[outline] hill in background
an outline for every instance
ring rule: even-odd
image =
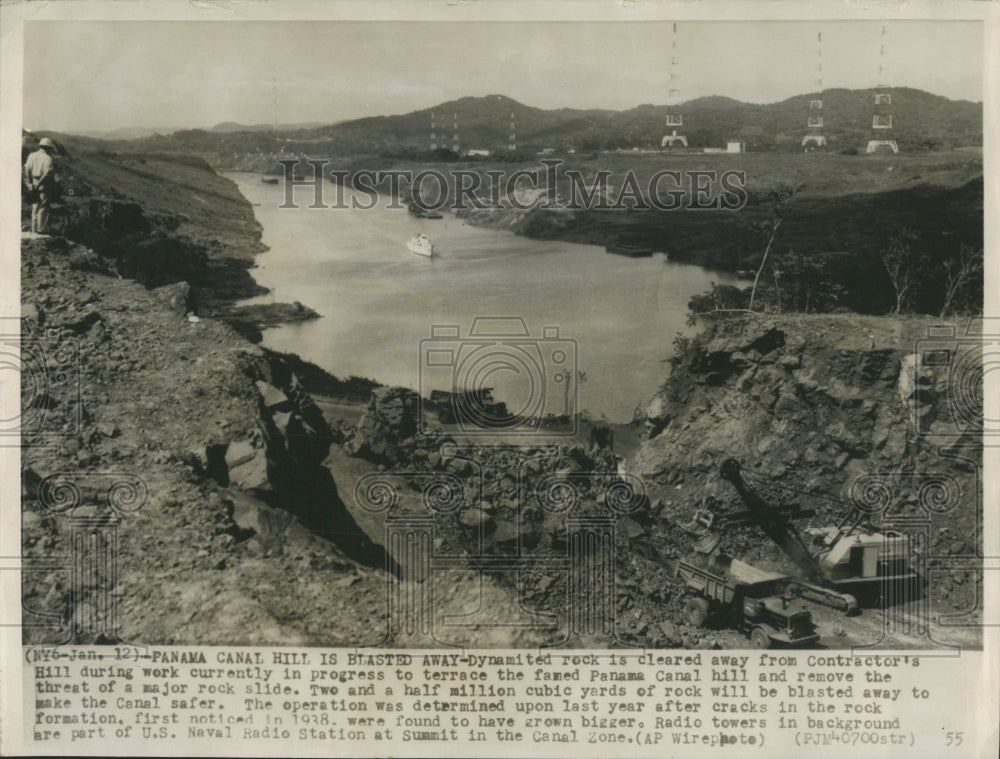
[[[518,149],[530,152],[547,147],[585,151],[658,147],[666,130],[667,106],[647,104],[623,111],[534,108],[500,94],[481,97],[465,97],[402,115],[376,116],[316,127],[279,126],[275,128],[224,123],[207,130],[181,130],[168,135],[153,135],[134,140],[141,149],[229,153],[276,152],[339,155],[428,151],[433,114],[438,143],[450,148],[456,126],[462,151],[473,148],[496,151],[507,151],[512,113],[515,119]],[[830,89],[823,92],[803,94],[772,104],[753,104],[716,96],[699,98],[682,104],[670,112],[680,114],[685,122],[679,132],[687,136],[691,148],[722,147],[727,140],[743,140],[751,152],[799,151],[810,112],[810,100],[823,99],[824,134],[832,151],[862,150],[871,137],[886,136],[871,128],[875,90]],[[912,88],[893,89],[891,109],[895,125],[891,135],[906,152],[983,145],[983,104],[952,100]]]

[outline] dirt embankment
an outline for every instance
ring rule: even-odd
[[[89,250],[58,238],[23,241],[22,286],[24,329],[38,343],[38,371],[26,373],[24,450],[23,548],[28,565],[69,554],[73,517],[106,514],[101,493],[118,480],[138,478],[148,495],[142,507],[121,516],[114,588],[101,590],[104,575],[75,591],[66,572],[51,569],[25,572],[25,599],[29,621],[40,622],[42,613],[91,621],[76,632],[81,641],[107,630],[102,593],[110,590],[118,600],[121,639],[138,642],[233,643],[354,642],[368,638],[384,593],[382,556],[348,515],[330,474],[321,464],[335,436],[284,360],[255,347],[219,321],[186,316],[189,289],[183,282],[151,289],[108,272],[108,263]],[[56,512],[53,487],[63,478],[82,487],[81,508]],[[28,628],[27,639],[52,641],[55,632]],[[353,584],[352,592],[332,600],[327,589]]]
[[[973,576],[960,567],[981,547],[982,450],[976,418],[982,407],[981,373],[977,385],[975,340],[962,344],[965,325],[958,325],[958,340],[928,340],[928,329],[940,320],[839,315],[740,317],[717,320],[694,340],[679,342],[673,373],[647,409],[648,438],[628,466],[643,478],[654,505],[657,539],[667,544],[691,545],[680,529],[700,507],[710,507],[717,515],[746,509],[734,487],[718,475],[721,463],[730,456],[740,461],[746,480],[770,505],[797,505],[817,512],[798,527],[835,525],[859,507],[870,512],[873,524],[891,524],[919,535],[919,550],[927,563],[927,595],[932,615],[974,611],[982,593]],[[755,527],[740,527],[726,534],[721,548],[758,566],[797,574],[793,564]],[[952,361],[919,361],[931,349]]]
[[[304,389],[298,374],[317,375],[325,391],[350,397],[353,388],[303,362],[258,348],[224,322],[251,334],[275,315],[240,311],[232,301],[261,291],[247,271],[262,248],[250,203],[198,158],[117,155],[68,141],[57,165],[63,196],[53,213],[53,237],[22,240],[23,549],[25,557],[26,640],[105,639],[114,631],[110,599],[116,600],[121,640],[151,643],[355,643],[369,639],[384,613],[386,557],[351,518],[323,461],[337,436]],[[67,568],[78,517],[111,518],[103,493],[116,482],[133,483],[138,507],[120,515],[117,562],[79,588]],[[78,509],[73,489],[62,489],[64,480],[80,488]],[[340,596],[327,590],[352,586]]]
[[[411,401],[409,425],[400,426],[397,388],[378,389],[366,412],[349,406],[367,386],[325,378],[321,388],[340,393],[340,404],[327,397],[314,403],[296,372],[303,364],[258,348],[221,321],[188,314],[189,286],[177,283],[150,289],[116,275],[106,259],[61,237],[22,241],[22,307],[27,346],[37,341],[35,372],[25,372],[23,457],[22,546],[24,558],[25,640],[38,644],[64,641],[199,644],[402,645],[421,643],[387,616],[388,593],[418,599],[430,584],[399,545],[393,558],[386,554],[386,516],[359,508],[354,490],[363,477],[395,471],[435,476],[455,472],[443,435],[415,436]],[[497,628],[495,623],[520,613],[521,598],[509,585],[467,570],[460,556],[474,551],[475,528],[468,514],[451,514],[459,541],[436,546],[459,558],[437,595],[436,615],[488,610],[479,622],[444,631],[438,639],[480,646],[538,645],[553,638],[547,630]],[[98,518],[106,529],[115,517],[105,497],[110,490],[132,493],[119,502],[116,561],[73,579],[69,564],[82,519]],[[514,546],[518,527],[510,474],[503,479],[503,500],[485,526],[489,545]],[[457,472],[471,487],[464,464]],[[402,498],[422,493],[405,487]]]
[[[178,154],[116,153],[96,147],[92,142],[63,139],[65,154],[58,157],[56,166],[60,196],[52,211],[52,233],[87,247],[114,264],[115,272],[150,287],[185,281],[191,286],[191,308],[201,315],[222,318],[250,338],[259,337],[259,330],[276,322],[317,318],[317,314],[293,303],[239,308],[233,304],[238,300],[267,292],[251,276],[255,256],[265,249],[260,240],[262,232],[249,204],[231,181],[218,175],[203,158]],[[22,208],[22,228],[27,229],[29,206]]]

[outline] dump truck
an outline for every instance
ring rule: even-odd
[[[685,603],[684,611],[686,620],[695,627],[702,627],[713,621],[739,630],[750,639],[751,645],[756,648],[769,648],[773,646],[807,647],[815,643],[820,639],[810,613],[791,589],[791,578],[777,573],[768,572],[723,555],[719,555],[706,568],[685,560],[678,563],[677,574],[691,594]]]
[[[899,531],[876,528],[871,523],[871,515],[858,509],[846,513],[839,524],[808,528],[804,531],[809,539],[804,541],[793,524],[794,520],[815,516],[815,509],[770,506],[747,483],[736,460],[728,459],[721,466],[720,475],[732,484],[748,508],[746,512],[723,516],[719,521],[729,525],[755,523],[799,566],[810,582],[802,584],[812,590],[818,601],[837,604],[837,598],[859,600],[868,605],[882,607],[912,599],[922,593],[921,578],[913,568],[915,552],[909,536]],[[848,602],[844,610],[852,614],[852,604]]]
[[[850,614],[857,613],[860,601],[869,606],[887,606],[913,599],[922,592],[921,580],[914,568],[915,550],[908,535],[898,531],[876,528],[870,524],[870,515],[859,510],[847,513],[839,524],[805,528],[806,541],[794,526],[794,521],[815,516],[817,511],[796,506],[771,506],[747,482],[736,459],[727,459],[720,468],[720,476],[731,483],[747,507],[745,511],[717,515],[712,508],[699,509],[685,529],[698,538],[695,548],[697,553],[710,554],[716,551],[724,532],[733,527],[755,525],[783,551],[800,569],[805,578],[793,580],[800,595]]]

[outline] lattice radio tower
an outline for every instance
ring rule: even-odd
[[[510,152],[516,152],[517,148],[516,135],[516,120],[514,111],[512,111],[510,115],[510,122],[509,143],[508,147]]]
[[[881,35],[878,76],[873,96],[872,134],[867,145],[866,153],[871,154],[884,149],[890,150],[896,155],[899,151],[894,135],[894,116],[892,104],[892,92],[889,83],[889,38],[887,28],[884,24],[881,29]]]
[[[437,150],[438,146],[436,134],[435,117],[434,112],[431,113],[430,134],[430,150],[433,151]]]
[[[687,137],[678,133],[678,128],[683,126],[683,117],[678,111],[681,95],[679,76],[679,52],[677,38],[677,23],[672,23],[670,45],[669,84],[667,102],[666,127],[671,130],[669,134],[664,135],[661,141],[661,147],[672,148],[676,145],[680,145],[687,149],[688,145]]]
[[[822,32],[817,32],[817,53],[815,67],[815,84],[817,92],[817,97],[809,101],[809,112],[807,118],[807,133],[803,136],[801,146],[807,151],[827,144],[823,131],[824,125],[823,100],[823,68],[822,45]]]
[[[459,153],[460,144],[459,139],[458,126],[458,122],[457,113],[453,113],[453,128],[452,151],[456,153]]]

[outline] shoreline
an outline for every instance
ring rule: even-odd
[[[319,318],[326,318],[320,306],[312,303],[288,303],[281,301],[270,303],[244,302],[268,293],[277,298],[281,298],[281,294],[275,294],[274,288],[258,285],[263,292],[255,292],[246,298],[235,300],[224,320],[262,348],[264,331]],[[581,407],[578,412],[582,427],[604,421],[626,436],[635,422],[636,415],[658,392],[663,380],[661,376],[657,381],[642,390],[643,401],[631,412],[631,418],[626,414],[609,421],[604,418],[605,414]],[[282,347],[272,346],[265,349],[283,356],[294,356],[297,361],[307,363],[336,383],[370,383],[371,387],[391,386],[376,376],[360,377],[353,375],[341,381],[339,372],[302,357],[298,352]],[[237,174],[250,178],[258,176],[257,172],[248,171],[216,170],[219,177],[233,184],[244,199],[258,226],[262,227],[256,211],[258,204],[243,194],[234,178],[228,175]],[[454,213],[455,219],[479,228],[501,233],[505,231],[516,237],[536,238],[477,219],[469,219],[465,215]],[[245,313],[251,310],[260,310],[269,320],[258,320],[248,330],[245,325],[237,326],[241,310]],[[710,266],[672,261],[663,256],[662,265],[694,266],[709,275],[730,274]],[[315,376],[313,371],[313,378],[305,383],[310,390],[327,396],[329,392],[319,388],[328,381]],[[261,248],[254,257],[254,263],[247,269],[251,276],[258,263],[258,256],[269,251],[271,247],[261,243]],[[565,240],[567,244],[596,246],[601,244],[584,240]],[[684,293],[683,299],[688,301],[698,293]],[[630,259],[623,259],[620,266],[628,268]],[[380,191],[379,198],[386,199],[386,195]],[[678,309],[684,309],[680,303]],[[401,209],[400,214],[407,213]]]
[[[229,312],[254,309],[268,312],[273,318],[266,322],[258,320],[252,330],[240,329],[241,333],[257,345],[263,347],[263,336],[266,331],[316,318],[327,318],[321,306],[311,302],[289,303],[281,301],[282,295],[274,292],[274,287],[260,286],[278,302],[258,303],[257,292],[247,298],[235,301]],[[662,373],[658,373],[656,380],[642,387],[639,395],[642,399],[636,407],[629,396],[628,410],[612,416],[611,424],[624,432],[632,426],[637,414],[658,392],[663,381]],[[242,192],[234,174],[251,181],[259,176],[258,172],[225,170],[219,169],[216,174],[232,184],[244,199],[257,224],[261,225],[256,209],[260,205]],[[537,238],[478,219],[469,219],[464,214],[453,213],[455,220],[495,233],[508,232],[511,239],[524,237],[533,241]],[[322,366],[314,360],[305,359],[301,356],[305,351],[300,347],[296,350],[273,344],[266,349],[282,355],[294,354],[297,359],[306,361],[336,381],[341,376],[335,368]],[[710,276],[732,274],[711,266],[670,260],[663,255],[654,257],[660,266],[691,266]],[[346,379],[351,382],[370,382],[373,387],[390,385],[376,375],[368,374],[364,376],[352,375]],[[602,421],[607,414],[582,406],[578,412],[587,423]],[[677,312],[683,314],[687,302],[699,293],[696,288],[678,298]],[[270,251],[271,247],[261,243],[261,247],[248,270],[251,276],[258,265],[259,255]],[[569,245],[604,246],[600,243],[585,240],[564,240]],[[617,265],[626,273],[633,262],[623,257]],[[232,327],[240,314],[235,312],[235,317],[227,315],[226,320]],[[388,195],[379,191],[380,202],[388,204]],[[405,209],[400,209],[399,214],[406,215]],[[334,212],[351,213],[349,209]],[[604,253],[616,260],[620,257]],[[664,349],[669,352],[669,343]]]

